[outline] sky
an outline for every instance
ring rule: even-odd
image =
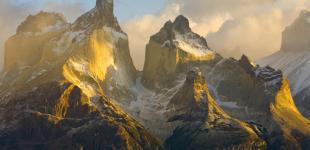
[[[115,13],[124,31],[128,34],[131,52],[136,67],[141,70],[144,62],[145,48],[150,36],[158,32],[165,22],[169,20],[174,20],[175,17],[182,14],[189,18],[193,31],[206,38],[210,47],[227,57],[231,56],[238,57],[243,53],[255,60],[265,57],[279,50],[281,42],[281,34],[285,27],[291,23],[298,15],[301,10],[306,9],[310,10],[310,0],[213,0],[115,0]],[[95,0],[0,0],[0,56],[1,60],[0,65],[2,65],[3,59],[4,42],[10,36],[14,35],[17,26],[30,14],[35,14],[41,10],[48,11],[62,12],[71,23],[79,16],[91,8],[95,5]]]

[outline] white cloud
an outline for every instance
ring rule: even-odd
[[[146,15],[142,17],[131,20],[122,24],[122,26],[123,30],[127,33],[129,37],[129,41],[130,45],[131,55],[135,64],[138,69],[142,69],[144,63],[145,51],[145,47],[149,40],[150,36],[158,32],[165,22],[169,20],[174,20],[174,19],[179,13],[180,9],[180,5],[176,4],[171,4],[159,14],[151,15]]]
[[[222,0],[168,0],[167,8],[157,15],[147,15],[143,17],[137,18],[123,24],[123,27],[128,34],[130,39],[131,49],[135,63],[140,69],[144,62],[145,46],[151,35],[159,31],[164,22],[180,14],[187,16],[190,20],[192,29],[201,35],[207,37],[209,45],[214,49],[220,52],[226,56],[232,56],[239,57],[243,52],[256,60],[279,50],[281,42],[281,36],[283,29],[293,21],[298,15],[300,10],[310,8],[310,1],[306,0]],[[173,15],[168,13],[172,6],[177,6],[179,7],[178,11],[174,11]]]
[[[4,44],[7,39],[15,33],[17,27],[27,16],[31,14],[35,14],[41,10],[48,11],[53,11],[62,13],[67,17],[69,21],[73,21],[76,17],[82,14],[85,10],[84,6],[82,2],[84,0],[66,1],[52,1],[50,0],[45,2],[39,7],[35,1],[32,1],[32,3],[23,3],[22,5],[18,5],[14,4],[14,1],[10,0],[0,0],[0,35],[0,68],[2,68],[4,59]]]

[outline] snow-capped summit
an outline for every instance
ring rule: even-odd
[[[179,15],[172,24],[173,28],[177,31],[181,33],[185,33],[190,32],[192,31],[189,25],[189,21],[185,16],[181,15]]]
[[[168,83],[167,81],[171,81],[171,78],[174,78],[174,74],[177,72],[182,72],[186,73],[191,66],[196,66],[200,63],[211,64],[215,64],[221,57],[214,51],[209,48],[207,42],[205,38],[192,31],[189,25],[189,20],[181,14],[173,21],[167,21],[164,25],[159,32],[152,36],[151,37],[149,42],[146,47],[146,55],[143,76],[143,83],[150,88],[158,87],[160,85]]]
[[[167,21],[164,26],[161,30],[159,30],[161,31],[150,38],[162,44],[162,47],[176,47],[189,54],[197,56],[201,56],[206,55],[211,51],[209,47],[208,46],[206,39],[197,34],[193,32],[192,31],[189,25],[189,20],[185,17],[183,15],[179,15],[174,21],[174,22],[171,21]]]

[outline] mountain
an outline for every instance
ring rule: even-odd
[[[95,8],[84,14],[73,23],[67,23],[63,16],[57,13],[42,12],[28,17],[18,28],[16,34],[6,41],[5,60],[5,66],[1,76],[1,84],[0,117],[2,121],[0,125],[0,149],[84,149],[88,150],[103,149],[162,149],[161,143],[138,122],[115,103],[121,101],[128,100],[131,95],[127,92],[131,86],[135,84],[136,76],[136,70],[133,65],[129,52],[127,35],[121,29],[113,13],[113,0],[97,0]]]
[[[166,146],[169,149],[240,149],[266,149],[266,142],[260,138],[256,133],[262,134],[262,132],[259,128],[233,118],[223,111],[213,98],[210,93],[203,74],[198,68],[195,68],[188,73],[185,82],[183,86],[171,100],[169,106],[176,110],[176,114],[169,121],[180,121],[184,122],[176,128],[171,136],[166,141]]]
[[[273,149],[305,149],[309,146],[310,132],[310,121],[304,117],[297,108],[291,95],[288,79],[285,78],[280,70],[276,70],[270,67],[261,67],[252,62],[249,58],[243,55],[240,60],[231,59],[224,59],[216,65],[208,75],[209,81],[210,83],[216,91],[216,97],[220,99],[223,102],[233,102],[234,107],[222,107],[234,117],[238,119],[253,123],[258,124],[265,128],[268,146]]]
[[[122,100],[127,88],[135,83],[136,71],[130,56],[127,36],[121,29],[116,19],[113,14],[113,1],[108,0],[98,0],[95,8],[84,14],[71,24],[67,23],[63,17],[56,13],[51,13],[41,12],[36,15],[30,16],[18,27],[17,33],[6,42],[5,67],[1,82],[2,88],[2,95],[6,95],[13,91],[28,89],[32,89],[42,82],[65,79],[81,88],[90,97],[103,93],[107,94],[111,93],[115,93],[113,98]]]
[[[173,21],[169,21],[161,28],[159,32],[152,36],[146,48],[146,58],[145,67],[142,72],[137,72],[130,58],[127,35],[122,30],[113,12],[113,0],[97,0],[94,8],[79,17],[72,23],[67,22],[63,15],[56,13],[43,12],[27,17],[18,27],[16,33],[6,41],[5,54],[5,66],[0,76],[0,149],[27,149],[31,150],[42,149],[96,150],[115,149],[205,149],[308,149],[310,142],[310,121],[303,117],[297,108],[291,95],[288,81],[281,71],[268,66],[261,67],[253,62],[245,55],[239,60],[224,58],[209,47],[205,39],[191,30],[188,19],[181,15]]]
[[[10,100],[7,104],[1,107],[0,117],[2,121],[0,131],[0,145],[1,149],[32,149],[62,149],[71,150],[84,149],[88,150],[99,149],[161,149],[160,143],[142,126],[114,104],[113,105],[112,100],[104,96],[100,96],[88,98],[79,87],[67,82],[51,82],[43,84],[33,91],[25,93],[19,93],[9,98]]]
[[[175,77],[176,73],[181,72],[187,72],[192,66],[196,66],[200,64],[210,64],[210,66],[214,65],[222,57],[214,51],[210,49],[205,39],[192,31],[189,25],[189,21],[185,16],[180,15],[173,22],[169,21],[161,28],[159,32],[152,36],[151,37],[149,42],[146,47],[145,65],[143,71],[143,76],[142,80],[144,85],[149,88],[155,89],[164,86],[169,86],[170,81]]]
[[[309,38],[310,30],[310,12],[305,10],[300,13],[298,18],[289,26],[283,31],[282,38],[282,43],[281,50],[259,61],[259,64],[265,65],[269,65],[277,69],[281,69],[284,73],[289,78],[292,92],[293,96],[298,107],[305,116],[310,117],[310,100],[309,102],[310,96],[310,73],[307,68],[310,68],[310,42]]]

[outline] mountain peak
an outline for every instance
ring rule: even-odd
[[[169,106],[177,110],[177,115],[169,119],[169,121],[181,120],[185,121],[189,121],[195,119],[201,119],[205,120],[205,119],[209,122],[213,122],[215,118],[230,118],[217,104],[213,98],[210,93],[204,76],[202,72],[198,67],[193,67],[187,74],[186,80],[182,87],[174,96],[170,101]]]
[[[251,60],[248,56],[244,55],[242,55],[240,60],[239,61],[240,65],[245,69],[249,71],[252,71],[256,69],[257,65],[253,62]]]
[[[40,11],[40,12],[34,15],[31,15],[26,18],[18,27],[16,31],[17,33],[28,32],[33,32],[31,33],[37,32],[41,32],[45,29],[47,28],[51,28],[53,26],[58,26],[63,25],[67,23],[66,19],[62,14],[53,12],[48,12]]]
[[[100,28],[104,27],[102,26],[110,27],[119,32],[123,33],[118,23],[117,19],[114,15],[113,9],[114,5],[114,4],[113,0],[97,0],[95,8],[84,14],[77,19],[72,27],[76,30],[86,29],[90,27],[93,27],[93,29]]]
[[[302,10],[304,11],[301,11],[299,16],[290,26],[286,27],[282,34],[282,41],[281,50],[284,51],[309,51],[310,49],[310,42],[309,38],[310,32],[310,12],[306,10]]]
[[[191,30],[191,29],[189,25],[189,21],[185,16],[181,15],[179,15],[175,20],[173,23],[175,30],[176,30],[182,33],[190,32]]]
[[[113,0],[97,0],[96,3],[96,8],[108,10],[112,12],[113,12],[113,4],[114,6]]]

